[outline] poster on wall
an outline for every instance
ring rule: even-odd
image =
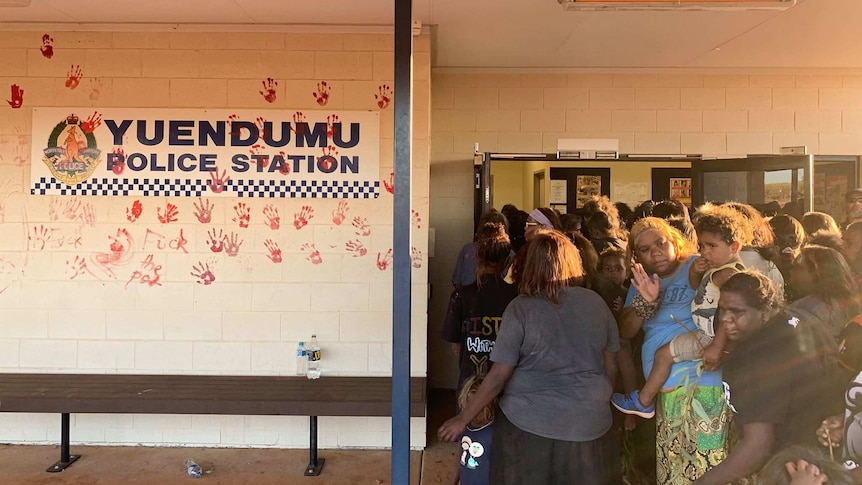
[[[601,195],[601,176],[597,175],[578,175],[576,179],[577,204],[577,208],[582,208],[584,205],[591,197]]]
[[[80,108],[34,108],[32,126],[31,195],[116,195],[194,197],[202,196],[308,198],[375,198],[379,196],[380,112],[364,111],[325,112],[321,111],[196,109]]]
[[[670,192],[670,198],[675,199],[687,206],[691,206],[691,178],[669,178]]]

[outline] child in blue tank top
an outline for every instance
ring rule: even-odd
[[[492,449],[494,422],[495,413],[497,408],[497,399],[495,398],[469,423],[460,440],[461,448],[459,468],[455,476],[454,484],[469,485],[490,485],[490,460]],[[464,409],[469,401],[477,392],[483,380],[481,376],[474,375],[465,381],[458,398],[459,409]]]

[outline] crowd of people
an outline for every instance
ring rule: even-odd
[[[736,202],[706,204],[691,211],[676,200],[644,203],[633,209],[602,196],[592,198],[575,214],[561,214],[545,207],[526,212],[509,205],[483,215],[474,240],[459,253],[443,335],[459,361],[458,414],[438,428],[440,440],[461,442],[456,483],[510,485],[581,483],[603,485],[651,483],[677,485],[862,483],[862,395],[862,188],[847,193],[846,219],[839,224],[828,214],[810,211],[799,220],[787,214],[763,214],[750,205]]]

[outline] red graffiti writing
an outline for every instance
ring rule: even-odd
[[[282,252],[277,243],[269,239],[267,239],[264,244],[266,249],[269,251],[268,258],[274,263],[282,263]]]
[[[248,206],[243,202],[239,202],[234,208],[236,216],[231,219],[238,224],[240,228],[248,228],[250,221],[250,210]]]
[[[422,264],[422,253],[417,247],[411,247],[411,262],[413,267],[417,269],[421,268]]]
[[[374,97],[377,102],[378,107],[381,109],[385,109],[389,106],[393,93],[389,85],[383,84],[378,87],[378,94],[375,94]]]
[[[301,246],[301,250],[308,253],[306,259],[315,265],[320,265],[323,261],[322,256],[313,243],[306,243]]]
[[[389,249],[385,254],[378,252],[377,257],[377,261],[376,263],[377,267],[380,271],[384,271],[388,269],[392,262],[392,254],[393,250]]]
[[[240,239],[238,234],[232,231],[225,239],[224,249],[228,257],[235,257],[238,255],[240,247],[245,240]]]
[[[276,89],[278,85],[278,82],[271,78],[267,78],[266,80],[262,81],[263,90],[259,92],[264,98],[268,103],[273,103],[276,99]]]
[[[225,237],[221,229],[218,230],[218,234],[216,234],[216,229],[212,228],[207,232],[208,238],[206,242],[209,246],[211,251],[214,253],[222,252],[224,248],[224,241]]]
[[[353,257],[361,257],[367,255],[368,251],[361,242],[357,239],[345,243],[345,249],[352,254]]]
[[[156,232],[148,228],[146,231],[145,238],[142,246],[144,250],[150,249],[150,245],[154,244],[157,250],[164,250],[168,248],[183,252],[187,254],[188,252],[187,246],[188,242],[187,238],[184,237],[184,230],[181,228],[177,237],[169,240],[165,235]]]
[[[322,81],[317,84],[317,91],[313,92],[313,96],[315,99],[318,105],[323,106],[327,104],[329,99],[329,95],[331,88],[326,81]]]
[[[67,73],[67,78],[65,82],[66,87],[73,90],[77,88],[83,75],[80,65],[72,65],[70,69]]]
[[[162,224],[166,224],[178,221],[178,216],[179,212],[176,205],[169,202],[167,202],[163,214],[161,208],[157,208],[157,213],[158,219]]]
[[[346,213],[349,211],[348,202],[344,200],[339,201],[337,208],[332,211],[332,220],[333,224],[337,226],[341,225],[346,218]]]
[[[120,146],[113,148],[112,153],[114,155],[113,160],[113,164],[111,168],[113,173],[120,176],[123,172],[125,167],[125,156],[123,148]]]
[[[53,48],[53,44],[54,40],[53,37],[46,33],[42,37],[42,46],[40,47],[40,51],[43,57],[50,59],[54,56]]]
[[[280,227],[280,217],[279,213],[278,208],[271,204],[267,204],[263,209],[263,213],[266,219],[266,223],[270,228],[272,230],[278,230]]]
[[[197,283],[204,285],[209,285],[213,283],[216,279],[208,264],[199,261],[195,266],[194,264],[190,275],[197,278]]]
[[[205,224],[211,222],[212,212],[214,204],[208,200],[205,200],[199,197],[198,202],[194,202],[195,212],[194,210],[193,214],[199,222]]]
[[[98,111],[94,111],[94,113],[85,121],[80,124],[81,128],[84,133],[89,134],[93,133],[95,129],[99,127],[102,123],[102,115]]]
[[[296,230],[298,230],[307,225],[309,221],[313,218],[313,210],[311,206],[302,206],[300,212],[294,214],[294,222],[293,224]]]
[[[130,207],[126,208],[126,217],[129,222],[133,222],[137,221],[141,214],[143,209],[142,204],[139,200],[135,200]]]
[[[230,178],[227,174],[227,170],[222,170],[222,174],[218,175],[218,169],[216,166],[216,170],[210,173],[211,180],[207,181],[208,186],[210,190],[214,193],[220,193],[223,191],[230,179]]]
[[[17,109],[21,108],[23,104],[23,100],[24,90],[20,88],[20,86],[16,84],[11,84],[11,99],[6,101],[12,109]]]
[[[162,269],[162,265],[158,265],[153,262],[153,254],[148,254],[145,259],[141,261],[139,270],[134,271],[125,285],[125,287],[135,281],[150,287],[157,286],[161,286],[160,277],[159,273]]]
[[[391,194],[394,194],[394,172],[393,172],[389,174],[389,179],[388,181],[384,180],[383,183],[385,190]]]
[[[367,218],[356,216],[358,217],[354,217],[352,224],[354,228],[354,233],[359,236],[368,237],[371,233],[371,228],[367,221]]]

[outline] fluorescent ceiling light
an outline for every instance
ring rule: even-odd
[[[0,0],[0,7],[26,7],[30,6],[31,0]]]
[[[765,10],[785,10],[795,5],[798,0],[558,0],[565,10],[613,11],[618,10],[702,10],[725,11]]]

